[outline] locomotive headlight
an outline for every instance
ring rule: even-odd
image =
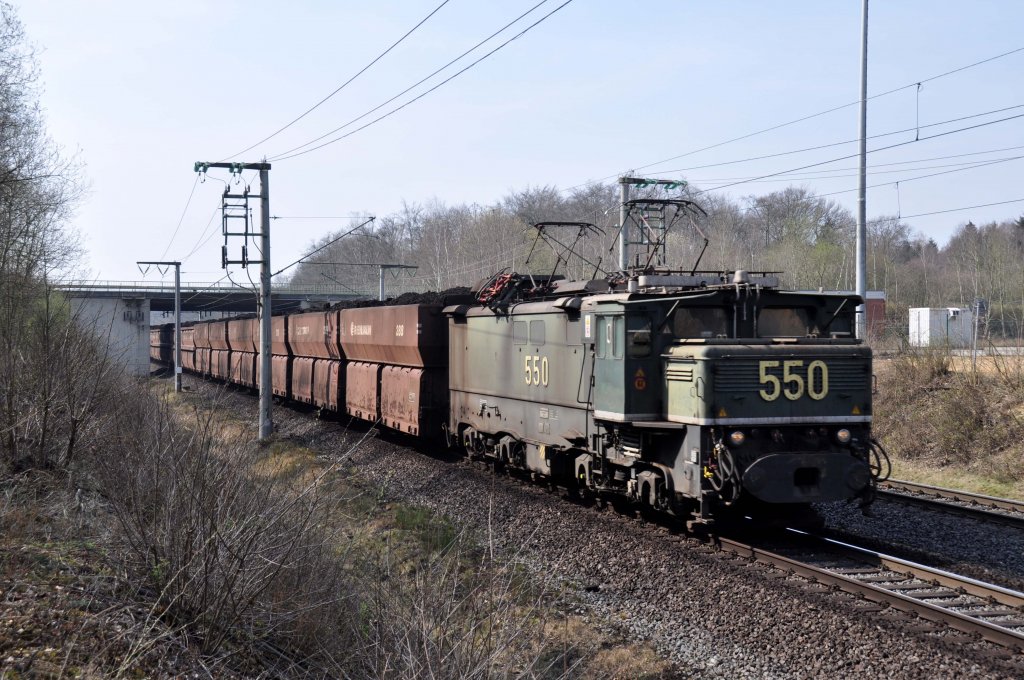
[[[836,432],[836,438],[838,442],[842,444],[846,444],[850,442],[851,438],[851,432],[847,429],[843,428]]]
[[[730,433],[729,437],[731,444],[735,446],[739,446],[743,444],[745,440],[745,434],[741,431],[737,430]]]

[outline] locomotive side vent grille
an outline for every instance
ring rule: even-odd
[[[670,380],[685,382],[693,382],[693,366],[675,366],[670,363],[667,367],[665,373],[667,379]]]

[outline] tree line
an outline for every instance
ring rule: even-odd
[[[404,204],[400,211],[377,220],[375,225],[336,242],[301,263],[290,280],[296,283],[334,283],[368,295],[376,295],[378,271],[373,263],[401,263],[418,269],[386,271],[387,294],[468,286],[505,268],[522,273],[550,273],[557,261],[546,245],[533,243],[538,233],[531,226],[540,221],[586,221],[601,229],[586,236],[575,248],[577,255],[559,263],[559,272],[574,277],[587,277],[616,269],[619,214],[618,184],[594,184],[563,191],[548,185],[513,191],[492,204]],[[867,226],[867,288],[886,292],[887,328],[896,338],[906,333],[909,307],[971,307],[976,298],[986,299],[989,313],[983,319],[983,331],[995,338],[1021,338],[1024,316],[1024,217],[979,225],[962,221],[944,246],[896,215],[871,218]],[[849,209],[800,185],[736,199],[689,186],[668,194],[652,186],[633,193],[637,198],[686,198],[704,209],[696,224],[711,241],[699,264],[702,270],[780,271],[783,285],[797,289],[853,290],[855,286],[855,220]],[[690,270],[704,242],[694,225],[684,218],[676,223],[666,239],[669,265]],[[326,234],[306,252],[325,246],[342,232]],[[568,232],[562,240],[571,241],[576,234]]]

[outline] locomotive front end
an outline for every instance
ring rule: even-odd
[[[693,425],[685,453],[689,482],[709,486],[728,504],[746,495],[769,504],[798,504],[849,499],[867,493],[870,486],[871,354],[867,346],[848,344],[836,345],[763,340],[759,343],[697,346],[682,344],[671,347],[665,356],[665,384],[668,421]]]

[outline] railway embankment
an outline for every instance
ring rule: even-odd
[[[443,452],[410,447],[407,440],[374,435],[373,442],[350,455],[351,470],[386,502],[424,509],[474,539],[484,553],[520,563],[527,574],[543,578],[559,595],[555,606],[571,618],[614,638],[645,643],[692,677],[950,677],[955,676],[1014,677],[1020,674],[1020,656],[943,627],[926,626],[909,616],[830,589],[781,570],[764,567],[640,520],[570,502],[559,494],[511,477],[497,476],[477,464],[447,457]],[[317,420],[307,413],[278,408],[275,417],[279,437],[329,460],[349,454],[347,421]],[[252,396],[228,391],[237,413],[252,413]]]
[[[92,677],[490,677],[510,674],[537,677],[673,678],[682,675],[648,646],[622,640],[571,612],[552,580],[529,570],[516,555],[492,552],[480,538],[425,506],[388,496],[389,479],[359,476],[356,455],[373,457],[392,447],[368,430],[331,430],[332,454],[283,432],[266,448],[253,442],[251,397],[208,384],[178,397],[161,381],[148,392],[125,386],[121,398],[98,410],[88,451],[74,467],[5,474],[0,522],[3,528],[0,627],[3,676]],[[318,424],[311,413],[293,413],[291,417]]]
[[[876,361],[877,393],[875,400],[874,434],[887,449],[894,462],[894,477],[1008,498],[1024,498],[1024,377],[1024,357],[1016,354],[992,354],[976,358],[940,349],[904,352]]]

